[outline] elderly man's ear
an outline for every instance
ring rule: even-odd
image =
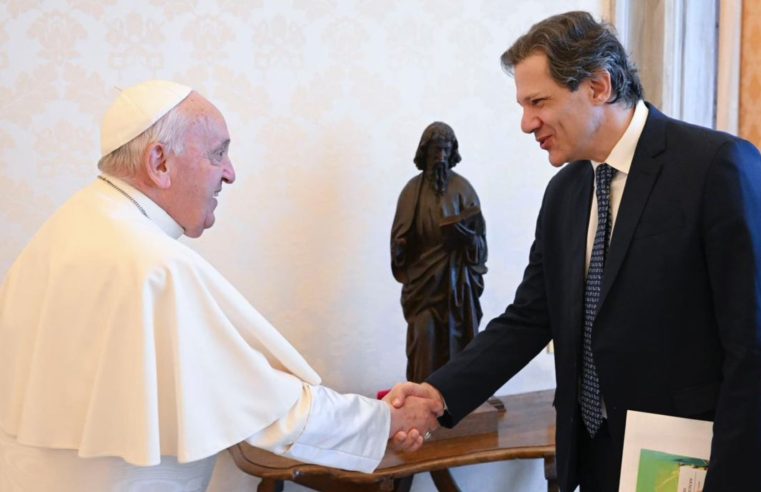
[[[161,143],[157,142],[152,144],[146,149],[143,161],[144,169],[146,172],[148,180],[155,186],[161,189],[166,189],[171,186],[170,167],[168,160],[168,149]]]

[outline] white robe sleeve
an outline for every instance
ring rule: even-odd
[[[390,427],[390,411],[387,403],[354,394],[340,394],[324,386],[304,384],[301,397],[286,416],[258,432],[245,441],[252,445],[297,460],[326,466],[370,473],[377,467],[384,455]]]

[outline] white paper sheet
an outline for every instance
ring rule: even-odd
[[[636,492],[637,476],[641,449],[646,449],[707,460],[710,458],[710,452],[712,436],[712,422],[633,411],[628,411],[621,470],[619,492]]]

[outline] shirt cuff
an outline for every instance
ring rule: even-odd
[[[250,444],[298,460],[332,467],[369,473],[376,468],[384,456],[390,428],[390,408],[385,402],[353,394],[341,394],[323,386],[305,384],[302,396],[287,415],[246,440]]]

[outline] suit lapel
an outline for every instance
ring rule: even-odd
[[[583,300],[585,285],[585,271],[588,222],[593,190],[594,174],[590,161],[583,161],[578,163],[581,167],[575,182],[571,184],[565,208],[567,214],[565,222],[568,228],[565,236],[570,240],[563,250],[567,256],[564,263],[568,266],[566,292],[568,293],[567,318],[574,326],[583,326]],[[574,337],[573,342],[570,346],[577,350],[581,347],[581,330],[570,330]]]
[[[617,216],[606,261],[600,300],[598,306],[602,306],[614,282],[624,260],[640,217],[650,195],[651,190],[659,175],[663,162],[657,158],[662,153],[666,146],[665,135],[666,117],[652,106],[648,105],[649,111],[648,118],[637,145]]]

